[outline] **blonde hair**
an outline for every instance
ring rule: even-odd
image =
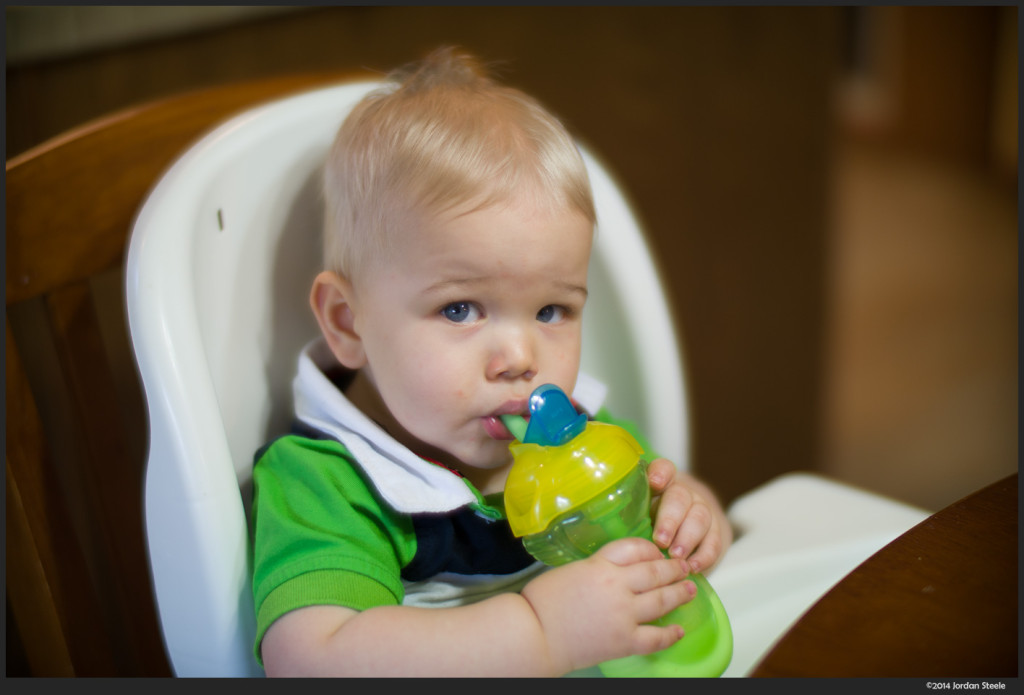
[[[407,214],[436,215],[463,204],[474,204],[474,210],[508,201],[519,195],[531,195],[533,202],[578,211],[593,225],[596,217],[587,171],[574,141],[560,122],[532,98],[518,90],[496,84],[472,57],[447,47],[431,54],[423,61],[393,73],[387,85],[367,95],[358,103],[339,129],[324,169],[324,261],[326,268],[351,278],[391,249]]]

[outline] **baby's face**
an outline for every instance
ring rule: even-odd
[[[422,220],[404,232],[391,259],[359,284],[353,306],[357,331],[363,340],[368,372],[390,413],[414,437],[449,454],[454,460],[444,461],[462,470],[475,483],[509,464],[508,433],[497,416],[504,413],[525,413],[530,392],[543,383],[553,383],[572,394],[579,368],[582,314],[587,294],[587,273],[593,230],[586,218],[571,210],[547,212],[525,201],[510,205]]]

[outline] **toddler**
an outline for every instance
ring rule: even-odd
[[[696,590],[687,573],[709,569],[731,541],[731,532],[716,499],[705,486],[664,459],[653,460],[647,471],[656,500],[655,543],[634,537],[611,542],[591,557],[549,570],[533,560],[511,533],[503,512],[502,491],[511,462],[502,414],[524,414],[531,390],[544,383],[557,384],[591,415],[605,418],[590,377],[579,373],[581,329],[595,216],[586,170],[570,135],[535,100],[491,80],[472,58],[445,48],[403,71],[356,106],[339,131],[325,167],[324,270],[314,280],[309,298],[323,335],[303,351],[294,384],[296,429],[260,450],[254,469],[254,593],[258,620],[256,652],[268,675],[557,676],[617,657],[660,650],[683,637],[680,627],[647,624],[690,599]]]

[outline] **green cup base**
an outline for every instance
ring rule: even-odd
[[[685,633],[684,637],[666,649],[652,654],[631,656],[604,662],[598,666],[605,677],[695,677],[714,678],[720,676],[728,666],[732,656],[733,642],[731,627],[726,613],[717,595],[703,576],[697,574],[688,577],[696,583],[698,591],[694,599],[652,623],[658,625],[681,624]]]

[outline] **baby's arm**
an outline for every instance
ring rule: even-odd
[[[719,502],[713,492],[703,483],[691,475],[677,471],[674,465],[666,459],[660,458],[653,461],[648,468],[648,475],[653,494],[657,496],[654,526],[654,541],[660,547],[668,550],[673,557],[687,558],[692,572],[705,572],[715,564],[732,542],[733,531]]]
[[[677,626],[660,627],[646,624],[690,599],[696,591],[691,581],[682,581],[688,571],[684,561],[664,558],[652,543],[631,537],[610,543],[591,557],[550,570],[528,583],[521,594],[507,593],[471,605],[437,609],[402,606],[380,606],[361,612],[333,606],[314,606],[293,611],[273,622],[261,645],[267,674],[273,676],[405,676],[556,676],[612,658],[656,651],[668,647],[683,635]]]

